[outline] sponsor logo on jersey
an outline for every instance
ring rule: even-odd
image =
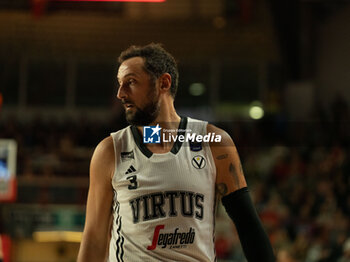
[[[201,149],[202,151],[202,143],[200,142],[194,142],[190,141],[190,150],[196,152],[200,151]]]
[[[188,244],[193,244],[193,243],[195,239],[195,232],[194,228],[190,227],[190,228],[187,232],[179,229],[180,228],[175,228],[175,230],[171,232],[161,232],[161,230],[164,230],[165,226],[163,225],[157,225],[154,230],[152,244],[147,247],[148,250],[154,250],[158,245],[162,248],[168,248],[172,249],[177,248],[186,248]]]
[[[162,128],[158,124],[155,126],[143,126],[143,143],[150,143],[173,142],[192,142],[191,151],[200,151],[202,148],[201,142],[221,142],[222,136],[210,132],[205,135],[202,135],[190,132],[192,130],[180,129],[175,130],[171,129],[163,129],[162,135],[161,137],[161,132]],[[184,134],[185,130],[187,132]]]
[[[159,143],[161,142],[160,137],[161,126],[160,128],[158,123],[157,126],[144,126],[143,129],[143,143]]]
[[[129,174],[136,171],[136,170],[133,165],[130,165],[130,166],[125,173],[125,174]]]
[[[191,162],[193,166],[197,169],[201,169],[205,167],[206,165],[206,161],[204,157],[200,155],[198,155],[193,157]]]
[[[134,159],[134,152],[132,151],[128,152],[121,152],[121,158],[122,162],[127,161],[133,159]]]

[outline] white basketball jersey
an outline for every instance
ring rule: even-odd
[[[216,170],[209,143],[193,143],[176,141],[170,152],[162,154],[152,153],[144,144],[141,136],[136,127],[130,126],[110,135],[113,139],[116,159],[116,169],[112,181],[114,191],[113,218],[113,224],[109,249],[109,262],[129,261],[133,262],[144,261],[215,261],[214,238],[215,190]],[[182,117],[179,128],[198,135],[206,135],[207,122]]]

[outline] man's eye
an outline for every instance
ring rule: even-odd
[[[128,79],[128,84],[131,85],[131,84],[135,84],[136,81],[134,79],[130,79],[129,81]]]

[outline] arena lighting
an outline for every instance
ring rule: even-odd
[[[200,83],[192,83],[189,88],[189,93],[193,96],[199,96],[203,95],[205,91],[205,87],[204,84]]]
[[[33,239],[38,242],[73,242],[80,243],[82,238],[82,232],[70,231],[38,231],[33,233]]]
[[[264,112],[262,108],[258,106],[253,106],[252,108],[251,106],[249,113],[251,118],[256,120],[260,119],[264,116]]]
[[[264,112],[262,104],[260,101],[254,101],[253,103],[252,101],[249,111],[249,115],[252,119],[256,120],[260,119],[264,116]]]
[[[167,0],[54,0],[52,1],[61,2],[148,2],[155,3],[164,2]]]

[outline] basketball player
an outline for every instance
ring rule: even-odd
[[[273,251],[250,198],[237,151],[232,140],[226,132],[205,122],[186,117],[180,117],[173,106],[178,82],[178,70],[174,58],[157,43],[141,47],[133,46],[121,53],[119,59],[120,65],[117,76],[119,84],[117,96],[125,107],[127,121],[130,126],[117,132],[106,138],[98,145],[92,157],[90,169],[90,184],[87,204],[86,221],[78,258],[78,262],[119,261],[215,261],[214,238],[214,222],[216,198],[220,199],[236,226],[247,261],[274,261]],[[144,143],[143,138],[148,134],[150,141],[158,139],[154,135],[159,133],[161,128],[168,135],[159,143]],[[185,137],[189,135],[196,140],[167,139],[181,135]],[[199,138],[208,135],[216,134],[206,142]]]

